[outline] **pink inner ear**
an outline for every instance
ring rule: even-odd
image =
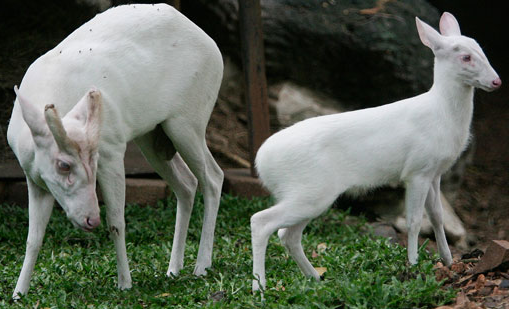
[[[440,24],[439,25],[441,34],[447,36],[457,36],[461,35],[461,33],[459,25],[455,17],[451,14],[447,12],[444,12],[440,20]]]

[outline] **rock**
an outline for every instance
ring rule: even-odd
[[[443,210],[443,216],[444,228],[448,241],[458,247],[464,249],[468,247],[466,239],[467,235],[466,230],[463,223],[442,193],[441,198]],[[398,230],[407,233],[406,220],[403,210],[398,216],[384,216],[385,219],[395,225]],[[421,225],[421,234],[430,236],[434,234],[431,223],[425,211]],[[404,209],[404,198],[402,198],[401,203],[400,209]],[[383,210],[379,209],[377,210],[380,212]]]
[[[425,0],[414,0],[409,4],[398,1],[351,0],[347,1],[327,0],[261,0],[263,31],[265,48],[267,76],[271,82],[285,80],[290,80],[298,84],[329,94],[353,107],[362,107],[379,105],[420,93],[428,89],[432,83],[432,73],[433,59],[432,53],[419,41],[415,25],[415,15],[437,27],[439,16],[438,11]],[[238,0],[193,0],[182,2],[183,10],[217,42],[223,54],[230,56],[236,63],[240,63],[238,26]]]
[[[499,266],[504,263],[509,261],[509,242],[505,240],[492,240],[487,248],[485,253],[482,257],[473,270],[473,273],[476,274],[482,273],[495,268]]]
[[[393,243],[397,243],[397,235],[396,231],[392,225],[384,222],[376,222],[371,224],[370,224],[372,228],[373,233],[375,236],[379,236],[387,238]]]
[[[278,99],[269,100],[269,102],[276,111],[277,119],[281,127],[287,127],[295,123],[308,118],[325,115],[337,113],[344,111],[340,109],[340,103],[328,96],[306,87],[299,86],[291,82],[287,81],[272,87],[269,91]]]
[[[209,298],[213,300],[214,303],[221,301],[226,298],[227,294],[226,295],[226,291],[219,291],[211,293]]]
[[[353,213],[361,212],[366,214],[368,218],[372,217],[376,217],[383,221],[393,225],[399,232],[407,233],[404,203],[404,198],[405,192],[402,187],[395,185],[394,186],[381,188],[354,200],[342,196],[335,204],[341,208],[351,208]],[[449,242],[462,249],[466,249],[468,246],[466,241],[467,235],[466,230],[463,223],[456,214],[454,210],[443,194],[441,196],[442,200],[443,210],[444,228]],[[420,233],[423,235],[430,236],[434,235],[431,224],[426,213],[424,213]]]

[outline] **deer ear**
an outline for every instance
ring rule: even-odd
[[[461,34],[459,24],[456,19],[453,15],[445,11],[441,17],[439,26],[441,34],[445,36],[460,36]]]
[[[94,88],[93,88],[87,92],[87,93],[73,108],[73,109],[66,114],[65,118],[75,120],[82,125],[85,130],[88,137],[89,141],[98,141],[100,129],[102,121],[102,96],[100,91]]]
[[[100,91],[94,88],[88,92],[87,97],[87,110],[86,133],[88,137],[90,142],[92,142],[94,147],[96,147],[100,137],[100,131],[102,123],[102,95]]]
[[[437,31],[427,24],[423,22],[416,16],[416,24],[419,36],[423,44],[433,50],[434,52],[442,48],[442,38],[441,34],[437,32]]]
[[[46,124],[44,120],[42,109],[38,110],[36,105],[32,104],[27,98],[22,95],[17,86],[14,86],[14,91],[17,97],[17,101],[21,109],[23,119],[29,127],[33,137],[36,142],[42,137],[48,136],[48,132]]]

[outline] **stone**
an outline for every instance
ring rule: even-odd
[[[379,105],[414,95],[429,89],[432,81],[433,54],[420,42],[415,25],[415,15],[434,26],[438,25],[439,11],[424,0],[414,0],[410,6],[397,1],[386,1],[375,11],[369,9],[377,5],[371,0],[328,1],[314,0],[261,0],[263,33],[265,49],[266,69],[269,84],[283,80],[290,80],[298,84],[327,93],[353,106],[362,107]],[[236,63],[240,65],[240,49],[238,23],[238,0],[191,0],[183,2],[183,11],[216,41],[223,54],[232,58]]]
[[[301,121],[308,118],[342,112],[340,103],[329,96],[318,92],[307,87],[300,86],[289,81],[285,81],[280,84],[271,87],[270,90],[277,99],[268,100],[276,112],[277,119],[280,126],[284,128],[292,125],[297,122]]]
[[[404,196],[405,192],[403,188],[398,186],[387,187],[381,188],[353,200],[342,197],[337,203],[338,207],[349,208],[356,212],[362,212],[369,216],[374,216],[394,226],[400,232],[407,233],[404,202]],[[443,208],[444,229],[449,242],[462,249],[467,249],[467,233],[463,223],[443,194],[441,196]],[[420,231],[421,235],[430,236],[434,235],[430,221],[425,212],[424,213]]]
[[[476,274],[482,273],[493,269],[499,266],[504,263],[509,261],[509,242],[505,240],[492,240],[489,244],[484,255],[482,257],[480,261],[476,265],[473,270],[473,273]]]
[[[397,243],[398,240],[396,231],[392,225],[384,222],[376,222],[369,224],[372,228],[373,233],[375,236],[379,236],[387,238],[393,243]]]
[[[442,193],[441,198],[443,210],[443,216],[444,228],[448,241],[460,248],[465,249],[468,247],[466,237],[467,239],[467,233],[463,223]],[[420,233],[423,235],[430,236],[434,235],[431,223],[426,212],[424,212]],[[406,218],[403,211],[401,214],[391,220],[397,229],[403,232],[407,233]],[[403,199],[400,203],[404,203]]]
[[[218,291],[210,294],[209,298],[213,300],[214,303],[221,301],[227,297],[226,291]]]

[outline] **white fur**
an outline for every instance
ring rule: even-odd
[[[196,189],[198,182],[204,194],[205,210],[202,234],[195,271],[197,275],[204,274],[211,263],[214,230],[223,178],[223,173],[210,154],[205,141],[205,129],[215,102],[222,77],[223,67],[221,54],[213,40],[184,16],[167,4],[118,6],[100,14],[76,30],[57,46],[35,61],[28,70],[20,86],[8,130],[8,140],[26,174],[29,191],[29,229],[25,260],[13,297],[26,293],[55,198],[75,225],[89,231],[100,223],[99,210],[95,189],[96,177],[101,188],[106,206],[107,221],[117,254],[118,284],[120,289],[131,288],[131,279],[126,255],[124,209],[125,196],[124,157],[127,142],[134,139],[152,166],[168,183],[177,196],[178,204],[176,228],[168,274],[178,274],[183,266],[185,240]],[[70,171],[66,171],[62,162],[70,164]]]
[[[474,88],[479,87],[489,91],[498,88],[501,82],[476,42],[469,38],[462,36],[456,19],[450,13],[443,13],[440,24],[443,36],[417,18],[416,22],[422,42],[433,50],[435,55],[434,84],[428,92],[411,98],[374,108],[313,118],[302,121],[271,136],[260,148],[256,160],[257,170],[263,183],[276,198],[276,205],[253,215],[251,219],[253,254],[253,291],[265,286],[265,254],[268,238],[276,229],[281,240],[304,274],[319,279],[319,275],[305,256],[300,241],[302,232],[308,222],[327,210],[340,193],[358,194],[375,187],[394,182],[403,182],[406,186],[406,206],[408,231],[408,258],[411,263],[417,263],[417,239],[424,207],[428,211],[437,240],[439,253],[446,264],[451,264],[452,259],[445,237],[442,220],[442,207],[440,201],[440,177],[455,161],[468,144],[473,107]],[[471,55],[471,61],[462,60],[464,55]]]

